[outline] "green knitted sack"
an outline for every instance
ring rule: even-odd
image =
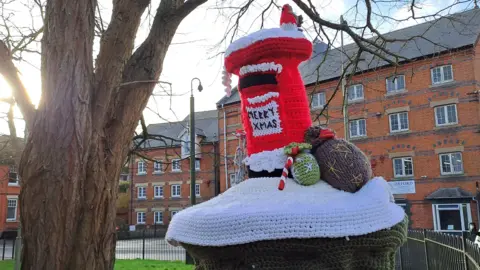
[[[297,155],[291,169],[292,174],[295,181],[300,184],[306,186],[312,185],[316,183],[320,180],[320,169],[318,164],[314,156],[309,153],[305,152]]]

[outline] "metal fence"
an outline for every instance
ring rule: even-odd
[[[455,235],[429,231],[425,230],[421,231],[411,230],[408,233],[408,240],[399,250],[396,255],[396,270],[475,270],[480,269],[480,248],[468,239],[469,234]],[[173,247],[164,240],[166,228],[156,230],[150,229],[138,231],[121,231],[117,233],[116,259],[137,259],[171,261],[185,261],[186,251],[181,247]],[[14,258],[15,244],[15,239],[0,239],[0,260],[9,260]]]
[[[138,231],[125,231],[117,233],[116,255],[116,259],[140,259],[151,260],[174,261],[185,261],[186,251],[181,247],[174,247],[167,243],[164,238],[166,229],[161,228],[157,230],[149,229]]]
[[[408,232],[408,238],[407,243],[403,245],[397,253],[397,257],[396,270],[476,270],[480,269],[480,248],[468,239],[470,234],[465,232],[461,235],[456,235],[430,231],[425,230],[421,231],[412,230]]]
[[[2,238],[4,239],[0,239],[0,260],[10,260],[14,258],[15,246],[15,239],[11,239],[7,238],[8,239]]]

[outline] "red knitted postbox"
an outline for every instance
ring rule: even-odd
[[[283,9],[280,28],[264,29],[245,37],[241,38],[230,45],[225,54],[225,67],[226,73],[224,80],[229,91],[230,74],[239,76],[238,87],[241,99],[242,119],[246,132],[248,157],[245,161],[250,170],[271,172],[276,169],[282,169],[286,159],[282,148],[292,142],[304,142],[304,133],[311,125],[309,105],[304,85],[298,67],[301,62],[309,59],[312,52],[312,44],[297,27],[295,18],[286,4]]]

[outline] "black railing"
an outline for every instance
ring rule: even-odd
[[[14,257],[15,247],[16,241],[15,239],[3,238],[4,239],[0,239],[0,260],[12,260]]]
[[[181,247],[174,247],[167,243],[164,238],[166,229],[156,229],[158,230],[151,229],[132,231],[124,231],[117,232],[116,255],[116,259],[141,259],[150,260],[173,261],[185,261],[186,250]]]
[[[406,244],[401,247],[397,254],[396,270],[403,270],[476,270],[480,269],[480,248],[469,239],[469,233],[464,232],[460,235],[449,234],[424,230],[420,231],[412,230],[408,232],[408,239]]]
[[[469,239],[469,234],[456,235],[424,230],[422,231],[410,230],[408,233],[408,240],[399,250],[396,255],[396,270],[475,270],[480,269],[480,248],[474,242]],[[186,250],[181,247],[176,247],[172,246],[165,241],[165,228],[155,230],[151,229],[129,232],[130,231],[117,232],[116,259],[137,259],[170,261],[185,261]],[[10,260],[14,258],[15,244],[15,239],[0,239],[0,256],[1,260]]]

